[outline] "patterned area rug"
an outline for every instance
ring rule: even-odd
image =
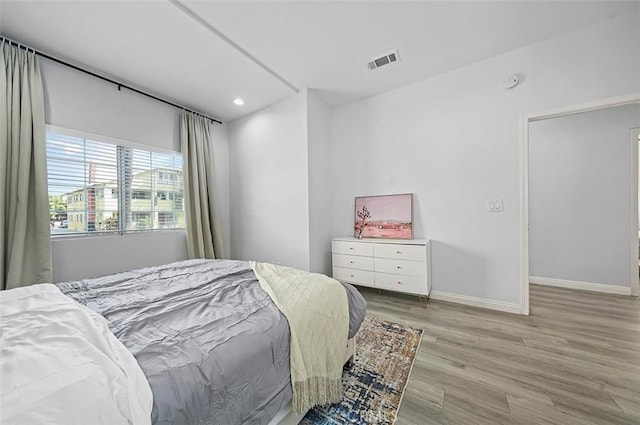
[[[421,330],[367,316],[364,321],[356,337],[356,362],[345,366],[343,374],[343,384],[346,392],[342,403],[313,408],[301,421],[299,425],[359,424],[363,425],[374,424],[393,424],[412,368],[416,352],[420,344],[423,331]]]

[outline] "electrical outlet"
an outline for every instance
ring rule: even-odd
[[[490,212],[502,212],[503,210],[503,200],[501,199],[494,199],[487,201],[487,210]]]

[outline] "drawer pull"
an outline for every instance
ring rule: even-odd
[[[354,250],[354,248],[352,247],[350,247],[349,250]]]
[[[401,269],[402,267],[401,266],[397,266],[397,269]]]
[[[396,251],[397,254],[401,254],[402,252],[398,250],[399,251]]]
[[[352,278],[356,277],[352,274],[350,274],[350,277]]]
[[[350,264],[354,264],[355,262],[354,261],[350,261]]]
[[[397,281],[397,284],[402,285],[402,282],[401,281]]]

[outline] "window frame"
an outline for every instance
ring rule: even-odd
[[[45,131],[45,145],[49,133],[75,138],[90,140],[94,142],[110,144],[117,147],[118,156],[121,147],[135,149],[148,152],[162,154],[170,154],[182,156],[182,152],[160,147],[152,146],[127,140],[97,134],[81,130],[72,129],[55,125],[47,124]],[[86,238],[108,236],[120,236],[143,233],[168,232],[186,232],[186,222],[182,227],[133,229],[103,230],[88,231],[56,234],[52,232],[50,235],[52,239],[59,239]],[[112,189],[109,195],[120,201],[119,193],[123,184],[120,178],[121,170],[119,158],[118,160],[116,189]],[[184,161],[181,170],[183,175],[182,184],[183,198],[182,196],[184,219],[186,221],[186,212],[184,209]],[[118,205],[118,212],[122,211],[122,206]],[[78,196],[85,197],[85,191]],[[84,216],[88,213],[85,211]],[[84,189],[86,192],[86,185]]]

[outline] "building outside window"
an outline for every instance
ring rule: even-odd
[[[184,228],[182,158],[180,154],[148,151],[117,144],[77,137],[52,132],[47,134],[47,150],[50,217],[53,235],[104,232],[121,232],[173,228]]]

